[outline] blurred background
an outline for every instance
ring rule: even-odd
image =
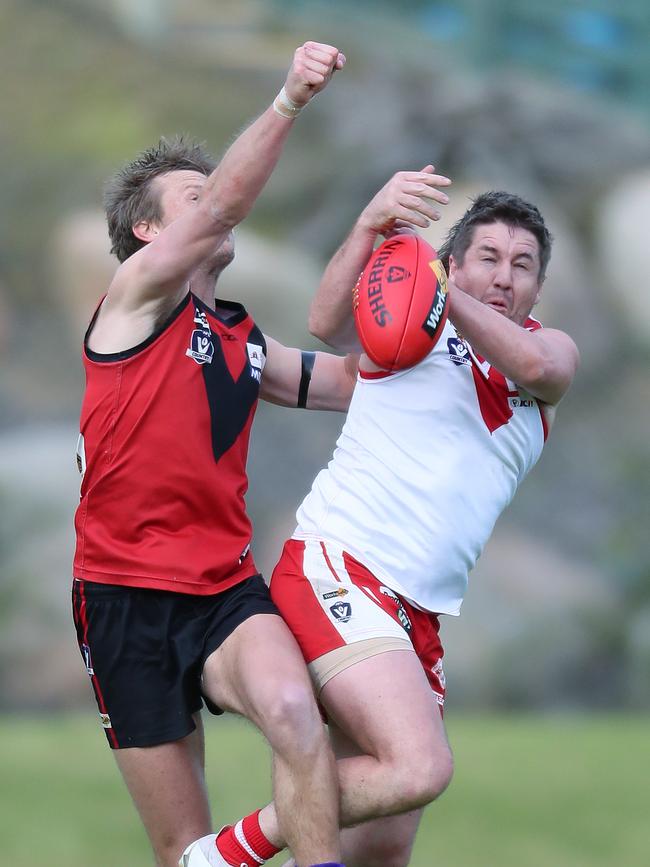
[[[146,844],[94,723],[90,688],[76,646],[69,610],[72,521],[79,485],[74,456],[83,380],[79,349],[87,320],[114,271],[101,209],[102,183],[111,172],[163,135],[187,131],[221,154],[238,130],[266,107],[280,87],[295,47],[310,38],[338,45],[348,56],[347,67],[299,120],[277,171],[237,237],[238,256],[220,284],[220,296],[242,299],[264,331],[289,344],[317,348],[305,327],[309,302],[325,264],[366,202],[395,171],[433,164],[455,181],[442,222],[424,233],[435,246],[478,191],[506,188],[538,203],[556,239],[539,315],[545,324],[569,331],[581,349],[582,365],[540,463],[500,522],[471,581],[462,616],[444,621],[450,739],[458,732],[459,781],[440,806],[457,814],[460,837],[470,797],[474,826],[523,729],[511,729],[514,720],[566,721],[574,735],[564,755],[552,750],[525,782],[516,759],[511,770],[524,792],[539,791],[539,773],[593,743],[588,756],[580,753],[572,808],[601,787],[630,799],[616,802],[630,824],[613,836],[593,810],[566,840],[556,829],[544,838],[551,850],[522,844],[487,857],[485,838],[476,836],[476,850],[444,849],[435,806],[426,816],[436,855],[423,843],[413,865],[554,864],[648,864],[650,840],[634,810],[650,800],[650,715],[650,234],[650,8],[645,0],[474,0],[330,3],[272,0],[3,0],[0,10],[0,727],[1,831],[17,867],[45,863],[22,849],[21,823],[45,823],[49,807],[36,808],[44,776],[83,800],[93,779],[104,793],[115,787],[120,835],[132,848],[97,859],[74,819],[80,804],[70,804],[68,827],[56,850],[44,849],[52,866],[148,864]],[[253,436],[248,500],[256,531],[255,558],[268,576],[293,523],[294,510],[332,450],[343,419],[335,414],[308,414],[261,406]],[[77,754],[85,743],[92,779],[75,781],[70,765],[47,769],[53,755]],[[543,756],[544,728],[521,740],[522,757]],[[487,755],[494,758],[477,790],[472,788],[472,774]],[[241,734],[217,723],[215,744]],[[510,822],[514,803],[511,791],[501,822]],[[548,799],[557,797],[558,780],[548,780]],[[618,756],[604,778],[604,756]]]

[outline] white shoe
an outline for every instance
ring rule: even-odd
[[[217,834],[210,834],[195,841],[188,846],[183,853],[179,861],[179,867],[229,867],[228,863],[221,856],[215,844]]]

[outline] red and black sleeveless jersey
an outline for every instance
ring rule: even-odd
[[[206,595],[222,591],[257,572],[250,550],[252,528],[244,506],[247,487],[246,465],[250,432],[257,403],[265,353],[264,337],[240,304],[217,302],[224,315],[211,310],[190,292],[160,329],[138,346],[115,354],[96,354],[84,346],[86,388],[81,414],[78,461],[82,477],[80,502],[75,518],[77,541],[74,563],[74,576],[91,581]]]

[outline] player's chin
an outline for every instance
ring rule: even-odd
[[[235,254],[234,244],[229,241],[227,241],[215,250],[209,260],[209,271],[221,271],[233,261]]]

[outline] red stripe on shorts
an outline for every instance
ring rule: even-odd
[[[79,601],[78,615],[83,633],[83,643],[90,649],[88,637],[88,624],[84,581],[78,581],[77,586],[79,594]],[[94,673],[90,675],[100,713],[110,718],[108,713],[103,695],[97,676]],[[114,748],[119,748],[119,744],[115,732],[111,727],[105,729]]]
[[[333,567],[330,559],[328,555],[326,550],[325,543],[321,540],[320,544],[323,554],[326,563],[330,571],[337,582],[342,583],[342,581]]]

